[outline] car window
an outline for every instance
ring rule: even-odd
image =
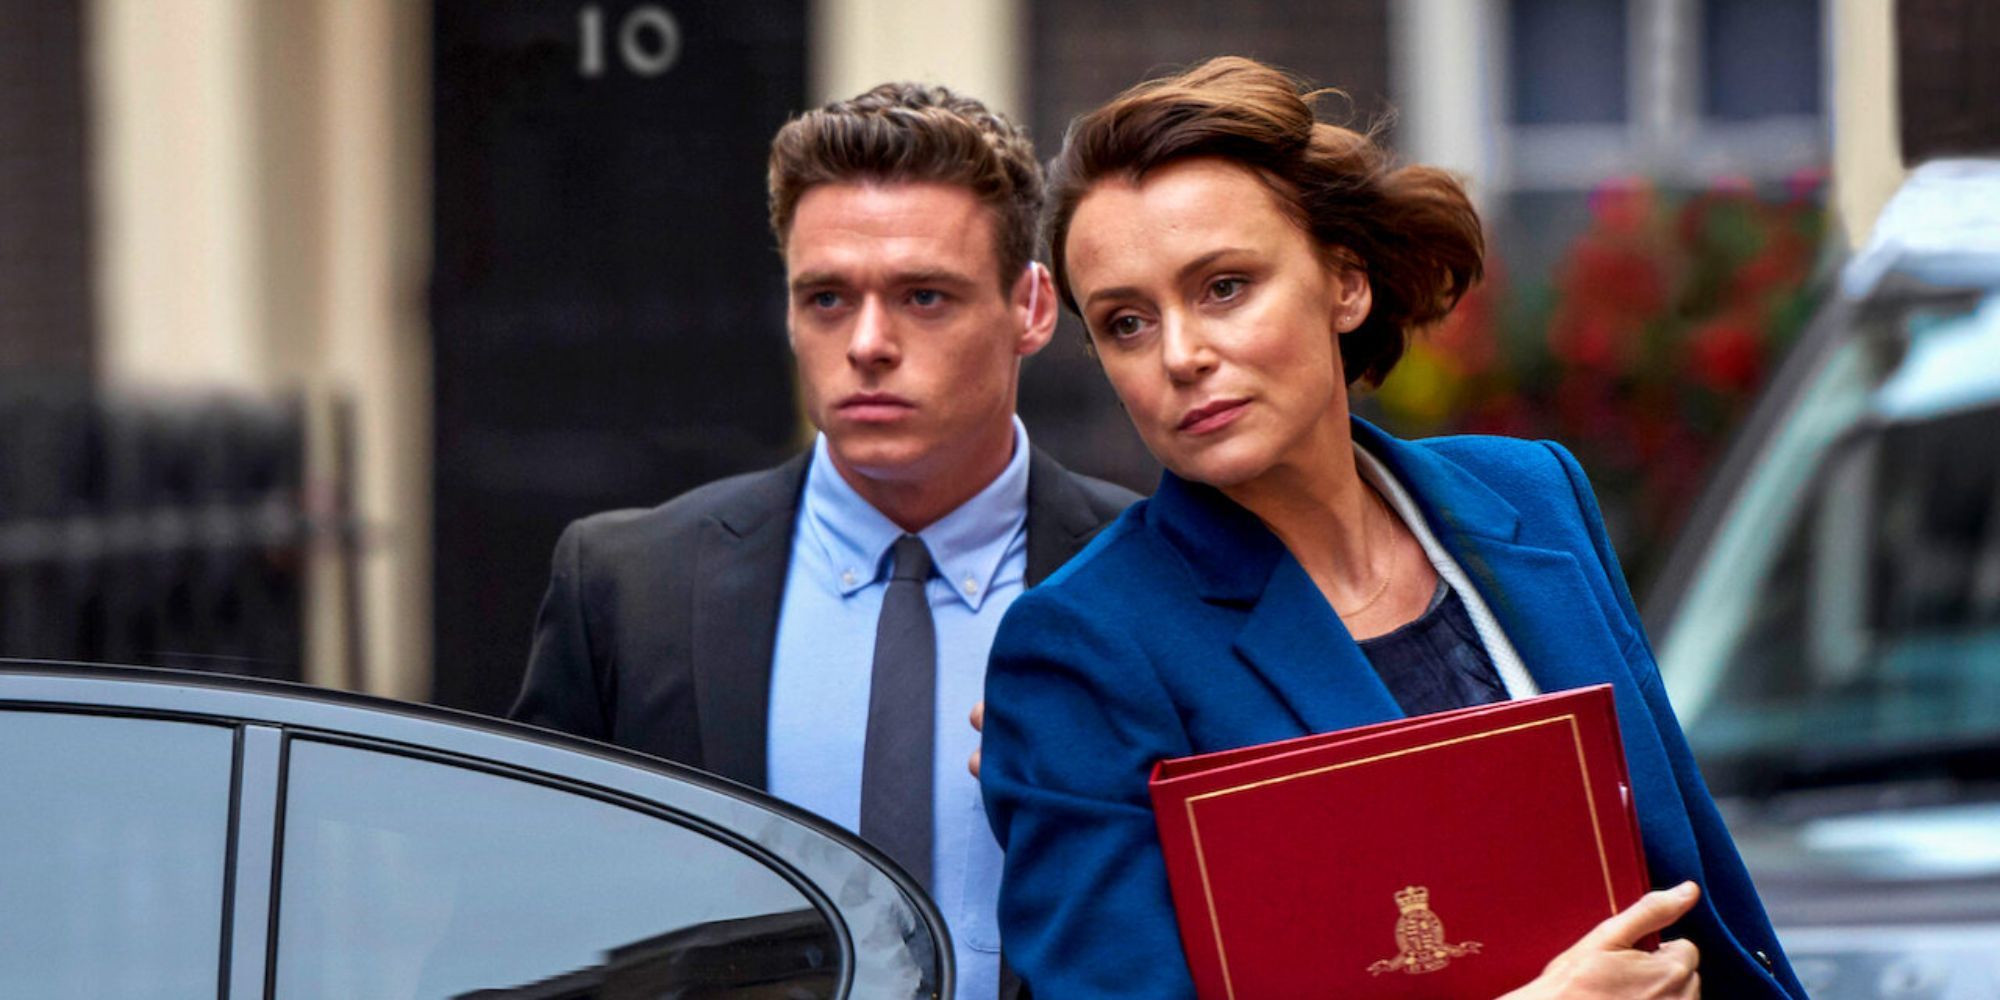
[[[1776,558],[1749,610],[1747,627],[1720,674],[1724,678],[1708,711],[1690,729],[1697,748],[1725,757],[1775,750],[1839,757],[1931,747],[1946,748],[2000,736],[2000,633],[2000,447],[2000,406],[1869,428],[1832,451],[1805,509],[1784,535]]]
[[[1753,467],[1731,500],[1730,511],[1702,555],[1685,596],[1664,632],[1658,662],[1673,702],[1685,723],[1697,720],[1718,704],[1717,692],[1727,676],[1738,647],[1780,557],[1785,525],[1796,525],[1822,471],[1824,457],[1868,412],[1870,398],[1893,362],[1870,338],[1854,337],[1838,344],[1816,367],[1806,387],[1780,421],[1776,432],[1758,451]]]
[[[169,998],[217,995],[234,738],[228,727],[146,719],[0,710],[0,801],[7,803],[0,830],[0,978],[7,996]]]
[[[1693,745],[1718,792],[1756,794],[1827,781],[1892,760],[1907,780],[1948,771],[1962,752],[2000,738],[2000,673],[1989,668],[2000,656],[2000,447],[2000,294],[1981,298],[1919,297],[1882,306],[1883,327],[1857,330],[1831,353],[1746,480],[1667,632],[1660,665]]]
[[[276,979],[279,998],[358,997],[439,1000],[462,997],[709,996],[823,997],[835,995],[841,969],[841,944],[826,917],[798,888],[763,862],[704,832],[604,800],[498,774],[381,751],[296,739],[290,745],[283,823]]]

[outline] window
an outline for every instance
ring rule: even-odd
[[[234,738],[229,727],[141,719],[0,710],[0,800],[9,803],[0,833],[0,979],[11,997],[65,997],[176,998],[217,995]]]
[[[1494,166],[1514,191],[1582,191],[1618,174],[1645,176],[1669,186],[1706,186],[1722,176],[1770,182],[1825,164],[1830,146],[1823,111],[1823,0],[1512,0],[1492,25],[1505,73],[1505,105],[1494,122],[1505,161]]]
[[[1703,116],[1712,120],[1741,121],[1784,116],[1816,116],[1820,111],[1821,68],[1818,0],[1703,0],[1701,7]]]
[[[491,773],[382,752],[294,739],[288,768],[278,926],[277,993],[286,998],[353,997],[441,1000],[460,997],[733,996],[831,997],[839,980],[841,950],[831,924],[799,889],[761,861],[700,831],[609,802]]]
[[[1510,9],[1510,66],[1512,85],[1512,121],[1522,124],[1616,123],[1626,120],[1627,10],[1623,4],[1598,0],[1515,0]]]

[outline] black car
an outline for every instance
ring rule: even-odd
[[[600,745],[483,717],[291,685],[167,671],[13,662],[0,667],[0,992],[32,998],[364,998],[368,1000],[675,998],[937,997],[952,993],[951,951],[943,921],[922,891],[880,853],[818,818],[716,777]]]

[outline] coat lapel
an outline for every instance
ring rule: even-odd
[[[1671,857],[1693,849],[1672,770],[1616,633],[1575,554],[1520,541],[1521,519],[1516,508],[1459,465],[1425,448],[1411,446],[1356,419],[1354,438],[1387,465],[1415,500],[1430,528],[1466,573],[1541,688],[1550,693],[1609,681],[1613,687],[1630,772],[1650,847]],[[1301,566],[1254,516],[1208,487],[1167,475],[1148,508],[1148,520],[1187,563],[1207,601],[1246,608],[1234,648],[1310,732],[1323,732],[1401,716],[1400,708]]]
[[[1234,649],[1291,712],[1303,732],[1323,732],[1402,716],[1401,710],[1302,566],[1255,516],[1213,489],[1166,473],[1146,512],[1149,521],[1186,563],[1206,601],[1243,608],[1248,612],[1234,640]]]
[[[790,541],[810,451],[774,470],[763,490],[738,509],[716,513],[701,526],[695,566],[691,660],[704,769],[760,789],[767,787],[767,732],[772,658],[777,622],[790,561]]]
[[[705,769],[761,789],[767,787],[768,719],[772,657],[790,558],[792,535],[811,452],[806,451],[772,472],[758,494],[736,509],[717,513],[701,526],[697,553],[691,647],[698,722]],[[1100,521],[1061,466],[1037,448],[1030,453],[1026,577],[1030,586],[1051,574],[1080,549]]]
[[[1520,515],[1514,506],[1458,465],[1426,449],[1397,440],[1362,421],[1354,421],[1355,440],[1380,459],[1415,500],[1432,532],[1458,563],[1492,612],[1539,686],[1545,691],[1565,690],[1602,681],[1608,663],[1624,661],[1617,642],[1574,556],[1566,551],[1539,547],[1519,541]],[[1619,697],[1637,701],[1636,689]]]
[[[1611,682],[1627,769],[1648,850],[1660,871],[1699,872],[1698,853],[1676,776],[1625,654],[1604,616],[1604,605],[1590,587],[1577,558],[1565,552],[1467,536],[1450,547],[1544,693]]]
[[[1305,732],[1325,732],[1401,717],[1404,713],[1302,566],[1288,554],[1275,565],[1266,588],[1236,638],[1235,649],[1291,709]]]
[[[1628,772],[1648,844],[1655,857],[1683,861],[1698,870],[1692,834],[1673,770],[1618,636],[1607,617],[1607,604],[1591,587],[1584,568],[1570,551],[1533,546],[1518,539],[1519,516],[1513,507],[1452,461],[1384,434],[1356,420],[1356,438],[1387,464],[1416,500],[1433,532],[1462,568],[1543,692],[1557,692],[1607,682],[1612,684]]]

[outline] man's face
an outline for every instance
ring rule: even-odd
[[[788,327],[807,413],[826,437],[832,457],[845,477],[904,484],[997,473],[1011,453],[1018,361],[1047,343],[1054,315],[1045,295],[1031,295],[1041,276],[1029,272],[1003,290],[999,282],[992,214],[965,188],[935,183],[841,183],[816,186],[799,199],[784,247],[789,289]]]

